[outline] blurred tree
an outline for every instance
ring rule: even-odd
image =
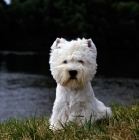
[[[115,25],[113,24],[115,28],[114,30],[115,32],[115,36],[120,44],[117,44],[127,48],[132,48],[137,47],[139,35],[138,28],[139,30],[139,4],[135,2],[131,1],[129,2],[123,2],[115,3],[112,5],[115,10],[115,13],[118,13],[116,14],[114,14],[114,19]]]
[[[1,44],[9,49],[26,49],[24,50],[32,49],[36,50],[39,49],[43,49],[50,50],[45,46],[50,46],[56,37],[63,37],[67,39],[71,39],[79,37],[92,38],[99,48],[125,48],[139,48],[138,44],[139,42],[138,38],[139,36],[139,2],[136,0],[75,0],[77,1],[71,0],[68,1],[64,0],[12,0],[12,4],[7,6],[0,0],[0,24]]]
[[[6,3],[3,1],[5,0],[0,0],[0,5],[4,5],[5,7]]]

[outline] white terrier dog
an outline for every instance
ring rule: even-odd
[[[52,113],[50,120],[51,127],[55,129],[61,129],[62,127],[61,123],[62,124],[68,123],[69,121],[74,122],[81,124],[85,122],[85,120],[90,120],[90,116],[92,116],[92,122],[98,119],[99,119],[103,118],[107,116],[109,117],[113,114],[112,113],[110,108],[105,106],[102,102],[98,100],[95,96],[90,82],[93,78],[96,73],[97,64],[96,63],[96,59],[97,53],[96,48],[94,44],[91,39],[79,39],[70,41],[70,42],[62,38],[61,39],[57,38],[54,42],[51,48],[50,59],[50,69],[54,79],[57,81],[56,97],[53,108]]]

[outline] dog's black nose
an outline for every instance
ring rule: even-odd
[[[77,75],[77,71],[75,70],[70,70],[69,73],[71,77],[75,77]]]

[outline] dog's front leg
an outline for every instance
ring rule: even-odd
[[[93,110],[92,105],[91,103],[82,102],[78,102],[74,104],[71,108],[70,116],[69,117],[69,121],[74,122],[79,124],[83,124],[87,119],[88,122],[91,118],[91,122],[93,122],[95,119],[96,121],[97,111],[95,108]]]
[[[50,119],[50,122],[51,128],[56,129],[61,129],[62,128],[62,124],[63,125],[67,122],[68,118],[68,110],[69,110],[68,106],[68,102],[67,101],[63,101],[61,102],[55,102],[53,108],[52,115]]]

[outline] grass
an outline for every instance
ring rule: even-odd
[[[63,126],[63,130],[53,131],[49,129],[49,125],[48,118],[43,117],[37,118],[36,117],[17,119],[11,119],[0,123],[0,140],[139,140],[139,103],[135,103],[137,104],[133,104],[130,106],[116,105],[112,105],[113,114],[114,114],[112,118],[99,121],[96,121],[94,124],[90,123],[90,121],[86,121],[86,123],[80,127],[75,124],[71,122],[68,126]]]

